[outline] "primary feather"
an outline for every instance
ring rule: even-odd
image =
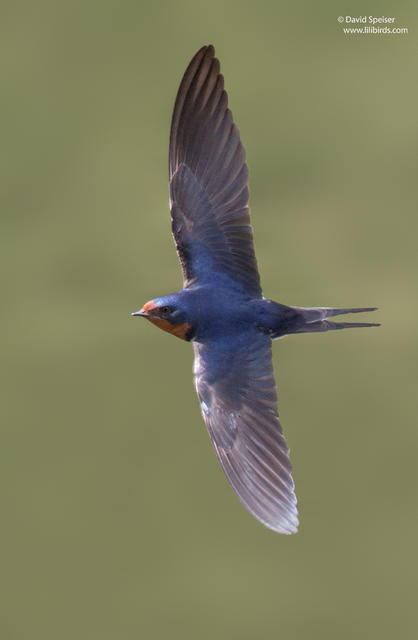
[[[208,270],[226,275],[252,297],[261,297],[260,280],[254,250],[248,205],[248,170],[245,161],[245,152],[228,106],[227,95],[223,87],[223,78],[219,71],[219,62],[214,56],[213,46],[207,46],[199,50],[186,70],[176,98],[171,127],[169,157],[170,196],[173,234],[183,271],[185,287],[198,278],[204,279]]]

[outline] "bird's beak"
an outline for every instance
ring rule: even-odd
[[[142,309],[139,310],[130,314],[133,316],[138,316],[147,317],[148,315],[148,313],[144,311],[143,307]]]

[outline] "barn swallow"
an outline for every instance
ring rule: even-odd
[[[218,61],[212,45],[200,49],[190,62],[179,87],[172,118],[169,148],[169,179],[172,231],[183,274],[183,289],[173,294],[153,299],[132,315],[144,317],[159,328],[194,344],[194,379],[202,414],[218,459],[229,482],[243,504],[259,521],[274,531],[285,534],[296,533],[298,526],[297,505],[289,453],[278,417],[276,388],[273,371],[271,341],[286,335],[379,325],[362,322],[335,322],[328,319],[341,314],[373,311],[377,308],[288,307],[263,297],[255,255],[249,213],[248,171],[238,129],[233,121]]]

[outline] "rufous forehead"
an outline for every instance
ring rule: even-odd
[[[148,312],[158,307],[156,306],[153,300],[152,300],[148,302],[143,306],[143,311]]]

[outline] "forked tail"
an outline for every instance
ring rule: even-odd
[[[377,310],[377,307],[369,308],[346,308],[342,309],[338,308],[318,307],[304,308],[306,307],[290,307],[296,311],[299,322],[296,322],[292,333],[309,332],[317,332],[341,329],[350,328],[380,326],[380,323],[352,322],[341,322],[329,321],[328,318],[335,316],[356,313],[371,312]]]
[[[357,308],[304,307],[296,307],[284,305],[270,300],[263,300],[261,304],[263,305],[260,325],[268,332],[272,339],[295,333],[320,332],[339,329],[365,327],[379,326],[379,323],[357,322],[336,322],[328,319],[334,316],[346,314],[369,312],[375,311],[377,307]]]

